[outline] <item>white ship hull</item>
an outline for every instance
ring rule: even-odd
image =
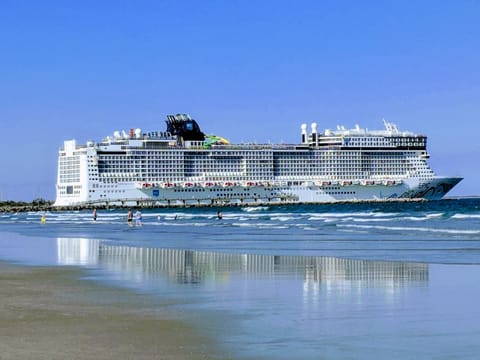
[[[344,184],[332,182],[328,185],[307,181],[300,185],[290,186],[279,184],[275,185],[249,186],[238,185],[228,186],[211,186],[195,185],[187,187],[181,186],[164,187],[160,186],[152,186],[144,187],[130,183],[117,185],[123,196],[108,197],[67,199],[57,198],[56,206],[106,205],[123,206],[135,206],[139,205],[158,206],[235,205],[255,205],[284,203],[289,204],[296,204],[367,201],[382,201],[397,199],[415,199],[438,200],[463,179],[440,177],[421,184],[418,179],[409,179],[396,184],[387,184],[383,181],[371,184]]]

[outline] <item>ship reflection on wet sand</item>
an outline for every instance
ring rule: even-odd
[[[186,284],[200,284],[214,280],[223,281],[239,276],[249,279],[270,279],[290,277],[307,285],[320,283],[351,285],[355,284],[359,287],[384,286],[390,290],[411,285],[428,286],[428,264],[420,263],[356,260],[331,257],[309,256],[278,256],[198,251],[186,250],[103,245],[101,241],[78,238],[57,238],[59,264],[68,265],[88,265],[103,268],[125,280],[130,279],[137,284],[158,277],[166,278],[169,283]]]

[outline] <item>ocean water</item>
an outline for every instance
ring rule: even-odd
[[[414,203],[388,203],[222,208],[223,218],[218,221],[216,208],[158,209],[143,210],[143,226],[126,226],[126,211],[99,209],[97,222],[93,222],[91,211],[46,213],[46,224],[40,224],[40,213],[0,214],[0,259],[31,265],[77,266],[86,269],[89,279],[171,300],[170,308],[218,341],[232,359],[366,359],[377,358],[402,359],[477,359],[480,353],[480,200],[473,198]]]

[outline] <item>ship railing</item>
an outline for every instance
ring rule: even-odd
[[[244,144],[240,144],[218,145],[212,145],[211,149],[232,150],[262,150],[283,149],[294,150],[300,145],[296,144],[250,144],[246,143]]]

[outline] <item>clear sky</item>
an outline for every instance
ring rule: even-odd
[[[146,131],[165,130],[165,114],[189,113],[198,121],[203,131],[223,136],[234,142],[300,142],[300,123],[318,122],[320,129],[359,125],[371,129],[383,127],[382,118],[396,123],[399,128],[429,135],[430,165],[438,175],[466,177],[450,195],[480,195],[480,3],[476,1],[301,1],[252,1],[248,0],[202,1],[33,1],[1,0],[0,5],[0,117],[2,134],[0,144],[0,200],[29,200],[39,197],[53,200],[55,196],[57,153],[64,140],[74,138],[79,142],[102,139],[116,130],[139,128]]]

